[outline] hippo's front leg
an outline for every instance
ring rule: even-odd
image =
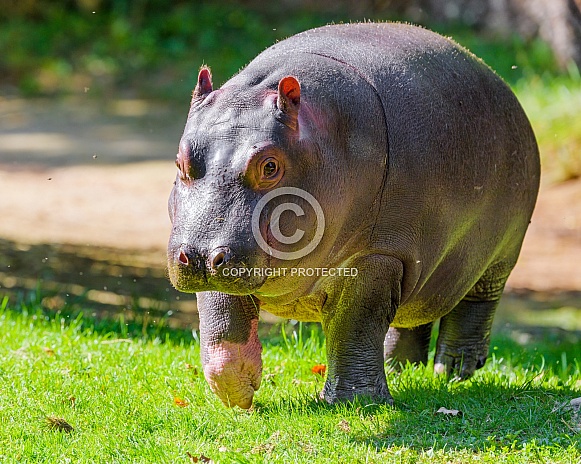
[[[257,332],[259,312],[258,303],[250,296],[235,296],[217,292],[199,292],[197,297],[200,320],[201,352],[204,374],[212,390],[226,406],[238,406],[246,409],[251,406],[254,393],[260,387],[262,367],[261,355],[262,349]]]
[[[357,277],[346,277],[342,287],[331,300],[324,305],[323,326],[327,340],[327,351],[328,373],[322,396],[327,402],[332,403],[342,400],[352,400],[356,396],[370,397],[373,401],[392,402],[386,381],[384,366],[383,345],[385,337],[400,300],[401,281],[403,274],[403,266],[400,261],[383,255],[370,255],[357,261],[354,266],[358,271]]]

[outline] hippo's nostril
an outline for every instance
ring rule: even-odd
[[[209,258],[209,263],[212,269],[215,269],[228,263],[230,259],[230,253],[228,248],[224,247],[219,247],[212,252]]]
[[[189,260],[186,254],[182,251],[181,250],[178,259],[180,263],[184,265],[188,265],[189,264]]]
[[[220,252],[213,258],[212,263],[212,267],[215,268],[220,266],[225,263],[226,259],[226,255],[224,252]]]

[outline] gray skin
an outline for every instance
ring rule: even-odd
[[[540,174],[538,148],[527,117],[512,92],[490,68],[456,43],[422,28],[401,24],[365,24],[327,26],[297,34],[265,50],[238,74],[214,92],[208,68],[201,69],[177,159],[179,171],[168,205],[173,226],[168,248],[169,275],[174,286],[183,292],[198,292],[203,365],[209,384],[226,405],[248,407],[260,382],[260,348],[255,328],[260,309],[286,318],[321,322],[327,338],[327,377],[321,396],[330,403],[363,395],[374,401],[391,401],[385,378],[384,357],[426,363],[432,322],[441,319],[435,359],[435,371],[467,378],[486,361],[492,319],[507,278],[516,262],[536,200]],[[260,249],[252,233],[252,212],[264,194],[281,187],[298,187],[316,197],[325,215],[325,229],[321,242],[311,253],[299,259],[283,260]],[[284,194],[268,202],[260,217],[260,232],[273,250],[297,251],[314,238],[317,222],[314,209],[303,199]],[[231,277],[231,269],[342,268],[357,268],[358,276],[259,275]],[[288,201],[301,206],[305,214],[282,213],[278,227],[287,238],[300,229],[305,235],[295,244],[277,242],[269,219],[275,207]]]

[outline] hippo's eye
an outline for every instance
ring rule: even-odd
[[[273,158],[267,158],[264,162],[262,166],[262,174],[264,178],[269,179],[275,177],[277,174],[279,169],[277,161]]]
[[[265,190],[270,189],[277,185],[283,177],[285,171],[284,154],[279,150],[273,148],[266,150],[261,150],[254,153],[249,160],[244,176],[250,185],[258,190]]]

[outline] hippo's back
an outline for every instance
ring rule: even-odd
[[[358,24],[330,25],[310,30],[297,34],[270,47],[257,57],[255,61],[272,54],[284,54],[291,63],[295,58],[301,61],[300,54],[307,53],[328,58],[355,68],[370,78],[379,77],[389,69],[393,71],[404,68],[406,64],[417,59],[419,55],[436,55],[440,53],[460,52],[461,48],[454,42],[426,29],[401,23],[356,23]]]
[[[327,26],[303,32],[270,47],[253,60],[242,73],[256,82],[263,78],[274,86],[283,74],[297,75],[305,88],[304,97],[321,105],[349,99],[349,120],[353,132],[359,132],[371,123],[369,110],[377,103],[369,98],[357,100],[357,95],[375,94],[384,123],[379,125],[377,139],[387,135],[385,151],[388,156],[390,176],[406,176],[413,172],[416,180],[424,176],[429,185],[435,170],[440,172],[452,169],[450,180],[457,184],[459,177],[474,177],[473,165],[479,165],[478,181],[484,173],[497,189],[502,185],[515,184],[515,173],[520,175],[519,187],[528,181],[535,193],[529,202],[531,211],[535,200],[539,174],[538,150],[533,132],[521,106],[508,86],[481,60],[451,40],[423,28],[399,23],[361,23]],[[443,189],[446,179],[437,176],[439,190]],[[341,81],[347,75],[355,76],[353,81]],[[510,173],[510,180],[503,178],[501,172]],[[521,187],[517,196],[521,199],[523,191]]]

